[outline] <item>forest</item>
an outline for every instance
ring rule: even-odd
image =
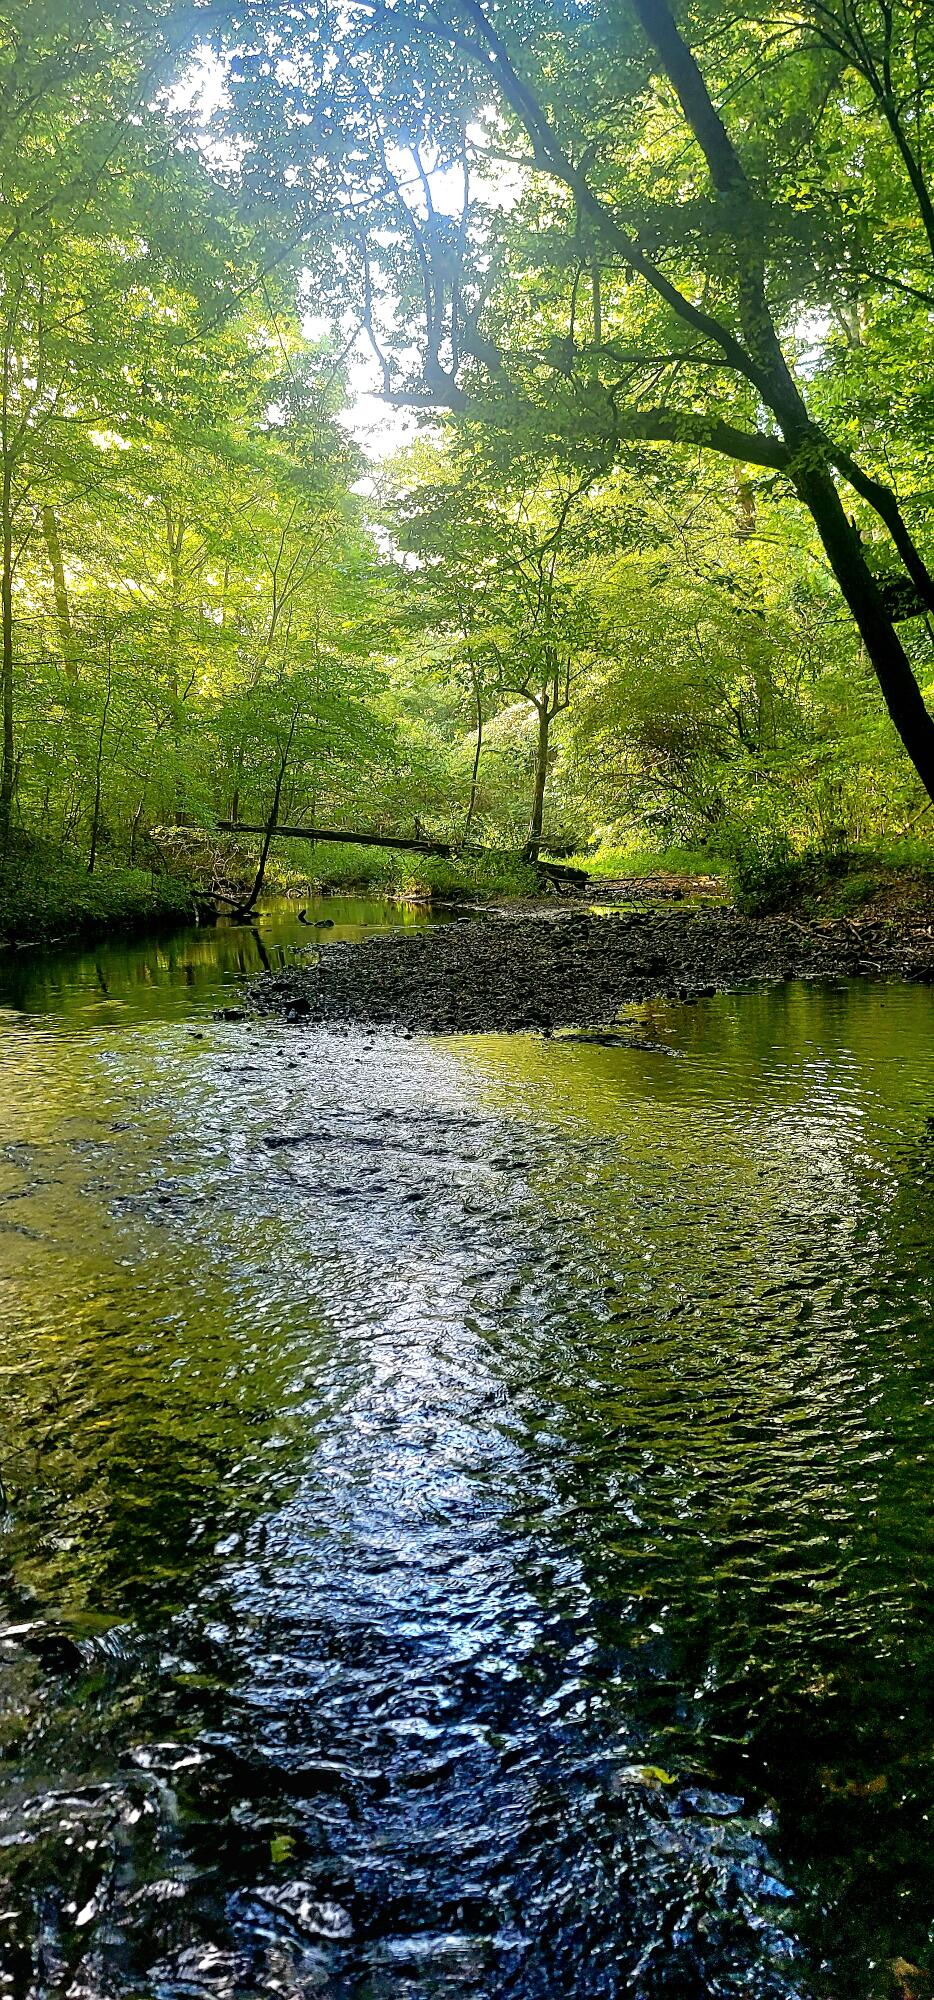
[[[934,0],[0,0],[0,2000],[934,2000]]]
[[[21,0],[0,34],[0,562],[2,569],[0,832],[5,880],[50,881],[60,860],[120,900],[138,879],[229,875],[219,822],[286,823],[438,839],[464,849],[460,874],[512,875],[540,851],[591,857],[685,850],[752,874],[806,853],[925,854],[934,786],[932,513],[934,509],[934,18],[923,0],[712,0],[530,7],[525,0],[381,0],[344,7]],[[360,850],[291,851],[325,879],[360,875]]]

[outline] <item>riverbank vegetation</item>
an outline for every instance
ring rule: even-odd
[[[8,847],[8,864],[0,878],[0,944],[45,946],[95,940],[111,934],[129,936],[154,930],[175,928],[196,921],[199,909],[191,885],[178,875],[163,871],[156,874],[140,868],[110,866],[90,876],[80,862],[44,843],[26,842],[13,836]]]
[[[932,510],[934,458],[934,22],[910,0],[788,0],[775,9],[642,0],[577,15],[455,0],[338,14],[272,7],[71,9],[33,0],[0,35],[0,711],[0,863],[10,931],[39,906],[28,881],[74,882],[75,911],[139,881],[156,900],[251,886],[260,850],[216,835],[219,821],[364,830],[456,845],[453,857],[265,843],[273,879],[382,884],[396,893],[522,891],[540,847],[620,873],[679,847],[758,907],[861,872],[852,851],[924,873],[934,797]],[[360,396],[374,390],[401,423],[391,451],[362,424]]]

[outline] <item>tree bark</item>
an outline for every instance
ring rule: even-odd
[[[277,773],[269,819],[266,823],[257,871],[249,897],[237,910],[237,915],[247,915],[254,909],[263,888],[268,857],[273,836],[276,831],[282,791],[298,719],[298,711],[292,717],[287,739],[281,757]]]
[[[856,529],[851,525],[830,472],[818,463],[813,464],[809,461],[792,472],[796,488],[813,519],[831,567],[859,631],[879,684],[888,713],[927,793],[934,801],[934,719],[928,712],[910,662],[886,610],[879,586],[868,567]]]
[[[311,842],[326,842],[383,847],[388,849],[449,857],[456,850],[452,843],[421,837],[406,837],[336,828],[327,829],[309,825],[276,824],[273,830],[277,837],[300,839]],[[225,819],[218,821],[218,830],[222,832],[254,834],[265,834],[268,823],[247,823]]]
[[[10,832],[15,781],[13,618],[13,536],[12,513],[12,471],[8,455],[4,454],[0,500],[0,647],[0,706],[2,710],[2,754],[0,758],[0,838],[5,844]]]
[[[468,806],[465,821],[465,833],[469,832],[475,812],[477,799],[479,765],[482,751],[483,725],[482,695],[478,676],[474,673],[472,677],[476,712],[475,746],[472,767]]]
[[[131,828],[131,836],[128,857],[128,862],[131,867],[135,865],[137,838],[145,801],[145,792],[140,798],[133,817]]]
[[[927,711],[913,670],[843,507],[829,465],[834,451],[810,420],[805,401],[785,357],[767,299],[753,194],[741,159],[712,100],[698,63],[677,25],[666,0],[630,0],[634,10],[680,102],[685,119],[704,156],[715,190],[748,209],[745,228],[736,229],[739,312],[745,344],[754,361],[763,399],[778,422],[791,455],[791,476],[799,496],[811,515],[831,567],[859,631],[879,683],[888,713],[926,791],[934,799],[934,722]],[[906,547],[898,549],[906,561]]]
[[[43,533],[52,576],[56,619],[64,669],[69,679],[75,682],[78,677],[62,550],[55,511],[51,504],[45,504],[41,513]]]
[[[537,858],[542,836],[545,791],[546,787],[550,724],[551,718],[547,699],[536,704],[538,721],[533,797],[528,836],[524,852],[526,860],[533,860]]]
[[[811,421],[804,399],[784,353],[767,297],[759,209],[739,153],[710,94],[703,73],[666,0],[630,0],[631,7],[678,98],[687,125],[704,156],[714,189],[737,211],[734,237],[741,336],[685,297],[626,234],[559,143],[540,104],[515,71],[502,42],[478,0],[462,0],[494,59],[491,68],[505,96],[526,127],[538,164],[570,187],[580,207],[684,323],[716,342],[730,366],[754,386],[779,425],[783,439],[749,439],[748,462],[789,459],[793,482],[812,518],[834,574],[862,638],[893,723],[926,791],[934,799],[934,731],[909,660],[846,516],[829,468],[833,462],[880,513],[923,600],[928,603],[932,580],[900,516],[896,500],[830,444]],[[672,439],[701,444],[741,458],[740,433],[717,420],[670,413]],[[662,435],[657,412],[631,420],[631,432]]]
[[[112,672],[109,642],[106,692],[98,735],[95,769],[95,792],[92,816],[90,847],[87,869],[88,875],[92,875],[95,869],[100,828],[102,796],[102,780],[104,744],[112,690]]]
[[[164,504],[167,549],[171,584],[171,600],[168,639],[170,682],[172,700],[171,725],[174,753],[173,783],[175,825],[181,826],[185,824],[184,785],[182,770],[182,706],[180,660],[182,609],[182,556],[185,532],[185,520],[180,510],[177,521],[167,500]]]
[[[878,97],[882,112],[888,124],[914,193],[932,257],[934,260],[934,205],[919,157],[913,150],[908,140],[892,95],[884,91]]]

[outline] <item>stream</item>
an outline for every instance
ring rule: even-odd
[[[479,1995],[514,2000],[917,1999],[934,1965],[934,1487],[934,1049],[931,989],[894,983],[793,984],[632,1009],[641,1047],[527,1034],[420,1038],[215,1017],[252,973],[312,941],[291,905],[272,905],[258,922],[84,953],[8,954],[0,977],[0,1992],[22,2000],[432,1999]],[[308,909],[338,939],[427,918],[420,912],[334,897]]]

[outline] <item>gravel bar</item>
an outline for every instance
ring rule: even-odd
[[[350,943],[321,944],[313,961],[261,976],[249,989],[248,1002],[257,1013],[316,1023],[386,1025],[415,1032],[477,1032],[607,1026],[625,1004],[663,995],[688,1000],[749,984],[792,980],[873,977],[934,981],[934,926],[840,919],[809,923],[785,917],[749,918],[732,911],[684,908],[598,916],[591,913],[486,912],[464,920]]]

